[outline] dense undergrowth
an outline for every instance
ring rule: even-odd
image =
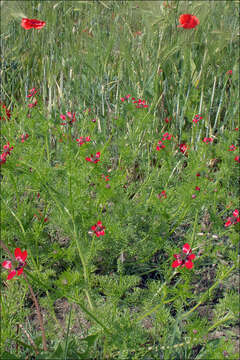
[[[3,1],[1,5],[2,32],[1,89],[1,257],[6,269],[16,249],[27,250],[27,256],[17,250],[19,276],[6,280],[13,268],[1,271],[1,359],[237,359],[239,354],[238,314],[239,308],[238,238],[239,224],[239,203],[238,60],[238,7],[235,1],[148,1],[144,2],[106,1]],[[178,28],[179,15],[186,13],[194,14],[200,22],[195,29]],[[43,28],[26,30],[20,26],[22,18],[38,19],[47,22]],[[39,321],[39,315],[43,320],[43,327]]]

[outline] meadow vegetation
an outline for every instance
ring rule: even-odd
[[[1,1],[1,8],[1,197],[1,359],[136,359],[197,359],[239,359],[239,270],[238,265],[239,233],[239,106],[238,102],[239,88],[239,4],[233,1]],[[192,29],[178,27],[181,14],[194,14],[200,23]],[[26,29],[21,26],[22,18],[37,19],[47,23],[40,29]]]

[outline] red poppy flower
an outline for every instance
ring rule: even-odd
[[[163,141],[159,141],[157,147],[156,145],[156,150],[159,151],[161,150],[159,149],[162,149],[166,147],[162,142]]]
[[[174,136],[172,135],[167,132],[163,135],[162,140],[163,141],[168,140],[172,140],[170,139]]]
[[[79,146],[83,145],[84,143],[89,142],[91,141],[90,137],[81,137],[78,139],[75,140],[77,141]]]
[[[228,70],[226,73],[226,74],[231,75],[232,75],[233,71],[232,70]]]
[[[181,265],[181,267],[187,266],[186,267],[186,268],[191,269],[193,266],[192,260],[194,260],[196,256],[195,254],[192,254],[192,249],[191,249],[189,244],[187,243],[183,245],[182,254],[176,254],[172,255],[177,259],[172,263],[172,267],[175,268]]]
[[[27,257],[27,250],[26,250],[22,252],[20,248],[16,248],[14,252],[16,260],[16,261],[18,264],[18,266],[14,269],[12,271],[12,265],[11,261],[7,260],[6,260],[2,263],[2,267],[8,270],[9,272],[7,279],[8,280],[12,279],[17,273],[17,276],[21,275],[23,272],[24,266],[26,265],[26,261],[25,261]]]
[[[199,177],[202,175],[199,173],[197,173],[196,176]]]
[[[39,29],[43,28],[46,24],[46,22],[35,19],[22,18],[21,26],[25,29],[28,30],[32,28]]]
[[[183,143],[179,145],[179,148],[182,153],[186,156],[188,156],[187,153],[188,146],[185,144]]]
[[[233,211],[233,215],[234,216],[227,218],[227,222],[225,223],[225,227],[229,227],[230,225],[235,224],[239,222],[240,222],[239,211],[240,210],[236,209]]]
[[[2,104],[0,101],[0,104],[2,108],[3,110],[4,108],[4,111],[8,120],[10,119],[11,115],[10,111],[8,110],[5,104]],[[3,116],[4,117],[0,116],[0,120],[5,120],[7,119]]]
[[[36,106],[37,105],[37,101],[36,100],[32,103],[29,103],[28,106],[30,108],[32,108]]]
[[[159,195],[158,193],[158,198],[161,199],[162,197],[166,198],[167,197],[166,192],[164,189]]]
[[[236,146],[235,145],[231,145],[229,149],[228,150],[228,151],[232,151],[236,150]]]
[[[194,123],[198,123],[198,121],[203,119],[204,118],[199,115],[201,114],[196,115],[194,116],[193,121]]]
[[[29,98],[35,96],[37,94],[37,90],[35,88],[31,88],[33,89],[29,90],[29,94],[26,96]]]
[[[189,14],[182,14],[179,18],[179,23],[181,24],[177,26],[179,27],[183,27],[185,29],[190,29],[194,28],[200,23],[198,18],[196,16]]]
[[[237,162],[240,163],[240,157],[238,156],[237,156],[233,159]]]
[[[93,225],[91,228],[91,229],[96,235],[98,237],[105,235],[105,230],[104,232],[105,227],[103,226],[101,221],[98,221],[97,224]]]
[[[213,142],[213,138],[208,137],[210,138],[204,137],[203,142],[206,142],[204,143],[208,144]]]
[[[102,174],[102,180],[103,178],[106,182],[109,181],[109,176],[104,176],[106,175]]]
[[[200,191],[200,187],[196,186],[195,189],[195,190]]]
[[[21,135],[21,142],[24,143],[24,141],[28,139],[29,135],[27,134],[23,135],[25,134]]]
[[[12,147],[14,146],[10,147],[9,141],[7,144],[3,146],[3,153],[5,153],[5,155],[10,155],[10,154],[14,147]]]
[[[67,112],[67,117],[70,118],[70,120],[67,120],[67,122],[61,123],[59,124],[62,125],[67,125],[67,124],[71,125],[74,124],[72,123],[76,121],[75,114],[75,113],[72,114],[71,112]],[[60,117],[62,120],[66,121],[67,118],[66,117],[66,116],[61,114]]]
[[[99,157],[100,159],[100,152],[97,152],[95,156],[94,157],[91,153],[91,157],[86,157],[86,161],[96,163],[100,161]]]
[[[167,118],[169,117],[165,118],[165,122],[168,123],[173,119],[171,117]]]

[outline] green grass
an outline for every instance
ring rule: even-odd
[[[2,268],[1,319],[1,359],[8,359],[215,359],[238,359],[239,296],[238,245],[239,224],[224,227],[227,220],[239,206],[239,163],[233,159],[239,154],[238,130],[239,105],[238,42],[239,30],[237,2],[231,1],[93,1],[3,1],[1,5],[2,19],[1,100],[11,112],[10,120],[1,120],[1,149],[9,142],[14,148],[1,167],[1,262],[10,259],[7,249],[13,254],[16,247],[29,252],[23,275],[6,281],[7,271]],[[172,268],[173,255],[179,253],[186,242],[196,255],[193,268]],[[179,16],[185,13],[195,14],[201,22],[195,29],[187,30],[177,27]],[[22,16],[47,21],[42,30],[24,30],[20,25]],[[43,350],[42,333],[29,284],[40,306],[48,350]],[[76,122],[71,126],[61,126],[60,114],[76,111]],[[127,94],[145,100],[149,108],[138,108],[130,101],[120,101]],[[105,235],[98,237],[89,231],[98,220],[105,226]],[[28,106],[33,100],[27,96],[31,88],[37,88],[37,105],[30,110]],[[174,137],[164,141],[165,148],[157,152],[156,147],[166,131]],[[98,164],[87,162],[84,158],[101,153]],[[78,146],[76,138],[90,136],[91,142]],[[188,144],[187,155],[180,152],[179,144]],[[191,122],[197,113],[203,117],[197,125]],[[212,137],[214,141],[208,144],[203,142],[203,137]],[[22,134],[29,134],[29,138],[21,143]],[[229,151],[230,145],[235,145],[237,150]],[[166,198],[158,195],[166,190]],[[2,107],[2,117],[7,115]],[[110,176],[106,182],[103,176]]]

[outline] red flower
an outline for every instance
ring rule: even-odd
[[[195,190],[200,191],[200,187],[196,186],[195,189]]]
[[[239,163],[240,163],[240,157],[238,156],[237,156],[233,159],[236,161]]]
[[[105,235],[105,230],[104,232],[105,227],[103,226],[101,221],[98,221],[97,224],[93,225],[91,228],[91,230],[95,233],[97,237]]]
[[[187,156],[187,152],[188,146],[185,144],[183,143],[179,145],[179,148],[181,152]]]
[[[37,105],[37,101],[36,100],[32,103],[29,103],[28,106],[30,108],[32,108],[36,106]]]
[[[174,136],[172,135],[167,132],[167,133],[164,134],[162,140],[163,141],[168,140],[172,140],[170,139]]]
[[[231,145],[229,149],[228,150],[228,151],[232,151],[236,150],[236,146],[235,145]]]
[[[131,97],[131,95],[129,94],[124,97],[123,97],[119,99],[123,102]],[[133,97],[132,99],[134,99]]]
[[[100,152],[97,152],[95,156],[92,155],[92,153],[90,158],[88,157],[86,157],[86,161],[96,163],[100,161],[99,157],[100,159]]]
[[[0,156],[0,165],[4,164],[6,161],[6,157],[7,157],[6,153],[2,153]]]
[[[213,138],[208,137],[210,138],[204,137],[203,142],[206,142],[204,143],[208,144],[213,142]]]
[[[199,177],[202,175],[199,173],[197,173],[196,176]]]
[[[198,123],[198,121],[203,119],[204,118],[199,115],[201,114],[196,115],[194,116],[193,121],[194,123]]]
[[[21,135],[21,142],[24,143],[24,141],[28,139],[29,135],[27,134],[23,135],[25,134]]]
[[[181,267],[187,266],[186,267],[190,270],[193,266],[192,260],[194,260],[196,256],[194,255],[196,254],[192,254],[192,249],[191,249],[189,244],[187,243],[183,245],[182,254],[176,254],[172,255],[177,259],[172,263],[172,267],[175,268],[181,265]]]
[[[165,118],[165,122],[168,123],[173,119],[171,117],[167,118],[169,117]]]
[[[35,19],[22,18],[21,26],[25,29],[27,30],[32,28],[39,29],[43,28],[46,24],[46,22]]]
[[[162,142],[163,141],[159,141],[157,146],[156,149],[157,151],[161,151],[159,150],[162,149],[166,147]]]
[[[35,88],[31,88],[33,89],[29,90],[29,94],[27,96],[28,98],[32,97],[36,95],[37,91]]]
[[[8,110],[5,104],[2,104],[0,101],[0,104],[2,108],[3,109],[4,109],[6,115],[8,120],[10,119],[11,115],[10,111]],[[0,116],[0,120],[5,120],[7,119],[3,116],[4,117]]]
[[[84,143],[89,142],[91,141],[90,137],[81,137],[78,139],[75,140],[77,141],[79,146],[83,145]]]
[[[233,215],[234,216],[227,218],[227,222],[225,223],[225,227],[229,227],[230,225],[235,224],[239,222],[240,222],[239,211],[240,210],[236,209],[233,211]]]
[[[162,197],[166,198],[167,197],[166,193],[167,192],[163,190],[159,195],[158,193],[158,198],[161,199]]]
[[[103,178],[106,182],[109,181],[109,176],[104,176],[106,175],[102,174],[102,180]]]
[[[8,280],[12,279],[17,273],[18,277],[20,275],[23,273],[24,265],[25,267],[26,263],[25,261],[27,257],[27,250],[26,250],[22,252],[20,248],[16,248],[14,252],[16,260],[17,263],[18,261],[18,265],[15,269],[11,270],[12,269],[12,265],[11,261],[7,260],[6,260],[2,263],[2,267],[3,267],[9,271],[9,273],[7,279]]]
[[[62,123],[59,124],[64,125],[68,125],[66,124],[72,125],[74,121],[75,122],[76,121],[75,114],[75,113],[72,114],[71,112],[67,112],[67,117],[71,119],[66,122]],[[61,114],[60,117],[62,120],[66,121],[66,116]]]
[[[198,18],[196,16],[189,14],[182,14],[179,18],[179,23],[182,24],[177,26],[179,27],[183,27],[185,29],[190,29],[194,28],[200,23]]]
[[[232,70],[228,70],[226,73],[226,74],[231,75],[232,75],[233,71]]]
[[[11,146],[13,147],[10,147],[9,141],[7,144],[3,146],[3,153],[6,155],[10,155],[10,153],[13,149],[15,147]]]

